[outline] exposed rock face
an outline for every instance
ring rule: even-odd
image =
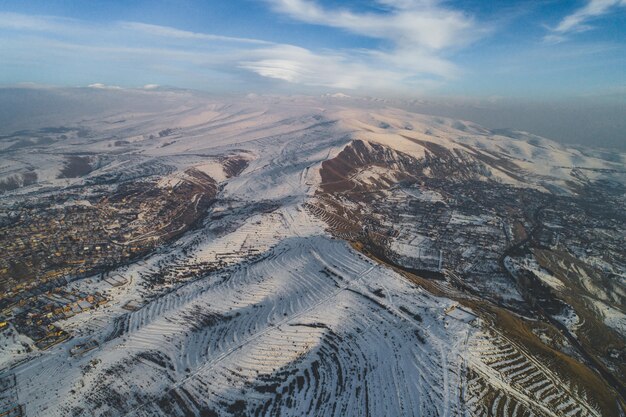
[[[351,190],[358,191],[364,191],[368,188],[368,184],[362,180],[371,178],[378,185],[389,185],[404,180],[415,180],[417,174],[421,172],[422,164],[414,158],[385,146],[375,143],[371,143],[361,140],[355,140],[350,143],[334,158],[323,162],[321,168],[320,173],[322,180],[320,187],[324,192],[338,192]],[[373,171],[369,177],[367,169],[375,167],[381,168],[380,172]],[[362,173],[361,177],[357,176]]]

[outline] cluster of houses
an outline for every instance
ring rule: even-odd
[[[30,338],[36,347],[43,350],[55,345],[69,338],[70,334],[58,327],[55,323],[80,313],[97,307],[106,303],[107,299],[101,293],[88,294],[75,290],[71,290],[59,287],[50,288],[42,287],[22,293],[16,297],[2,300],[2,309],[0,313],[0,320],[5,326],[12,325],[16,331]]]
[[[110,233],[104,229],[106,220],[97,209],[80,205],[71,205],[49,210],[32,210],[24,215],[10,227],[4,228],[4,233],[0,234],[0,244],[6,253],[0,260],[0,287],[12,293],[17,293],[64,276],[80,276],[98,269],[104,269],[117,264],[145,250],[139,242],[128,245],[116,244]]]

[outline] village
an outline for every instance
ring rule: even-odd
[[[41,350],[45,350],[71,337],[69,333],[54,324],[58,321],[67,319],[77,314],[96,308],[107,303],[106,297],[100,293],[89,294],[76,290],[69,291],[58,287],[52,287],[49,283],[34,290],[24,292],[14,299],[3,299],[0,321],[0,325],[4,328],[12,327],[16,331],[32,340],[35,347]]]
[[[125,184],[113,189],[89,186],[40,199],[36,204],[21,203],[17,200],[0,205],[0,244],[5,254],[0,260],[0,303],[9,298],[11,303],[19,302],[19,293],[37,288],[44,283],[50,283],[83,277],[95,273],[104,272],[149,252],[161,244],[179,236],[205,215],[206,210],[216,193],[215,182],[209,177],[199,172],[188,181],[182,181],[174,186],[162,187],[153,181]]]

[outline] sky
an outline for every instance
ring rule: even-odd
[[[326,91],[398,96],[511,97],[531,99],[585,97],[601,97],[626,101],[626,0],[496,0],[369,0],[107,0],[0,0],[0,86],[27,83],[67,86],[135,87],[163,85],[219,92],[259,92],[302,93]]]

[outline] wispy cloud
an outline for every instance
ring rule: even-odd
[[[401,89],[408,86],[420,89],[457,76],[458,68],[442,55],[448,51],[465,45],[481,35],[473,19],[463,13],[445,8],[436,0],[378,0],[378,12],[360,13],[344,9],[327,9],[314,2],[305,0],[269,0],[273,10],[296,21],[342,29],[361,36],[382,40],[385,45],[368,49],[326,49],[315,51],[298,46],[256,39],[190,31],[140,22],[118,21],[94,25],[89,22],[52,16],[39,16],[0,12],[0,30],[5,32],[5,41],[0,43],[0,54],[26,64],[45,63],[50,67],[63,67],[68,62],[79,60],[81,66],[98,65],[97,71],[112,73],[123,67],[127,73],[144,71],[154,77],[141,81],[164,83],[173,73],[199,79],[219,75],[227,78],[242,77],[253,83],[265,78],[309,86],[352,89]],[[119,83],[111,73],[110,83]],[[252,73],[259,77],[255,82]]]
[[[3,58],[3,64],[0,70],[0,83],[14,83],[35,79],[41,82],[52,83],[56,82],[87,85],[100,83],[125,85],[166,84],[197,88],[203,85],[219,85],[226,89],[227,82],[234,83],[238,63],[250,58],[250,53],[257,49],[275,44],[261,40],[223,36],[211,34],[191,32],[168,27],[135,22],[118,21],[96,24],[76,19],[69,19],[52,16],[38,16],[0,12],[0,54]]]
[[[463,47],[483,36],[487,31],[483,25],[481,29],[470,15],[443,6],[438,0],[378,0],[378,12],[358,12],[344,8],[326,8],[312,0],[267,0],[273,10],[296,21],[339,29],[365,37],[382,41],[383,46],[362,50],[346,50],[318,53],[297,48],[274,47],[263,50],[271,57],[245,63],[241,66],[263,76],[307,84],[347,88],[380,88],[421,87],[455,77],[460,71],[453,63],[444,57],[447,52]]]
[[[117,25],[122,29],[127,29],[139,33],[151,36],[191,40],[229,42],[242,43],[246,43],[258,45],[268,45],[274,43],[256,39],[225,36],[187,31],[165,26],[156,25],[137,22],[121,22]]]
[[[307,49],[290,45],[277,45],[273,47],[259,50],[251,54],[252,59],[241,63],[239,67],[254,72],[261,76],[285,81],[298,84],[346,89],[361,89],[365,88],[382,89],[392,89],[397,86],[397,82],[412,75],[390,65],[386,68],[380,68],[375,65],[370,57],[364,57],[360,59],[352,55],[337,52],[315,53]]]
[[[551,29],[551,33],[545,36],[545,40],[549,42],[559,42],[565,40],[567,34],[585,31],[592,28],[587,22],[593,19],[609,13],[618,6],[626,6],[626,0],[588,0],[586,5],[576,10],[572,13],[561,20],[558,25]]]
[[[447,8],[438,1],[432,0],[378,0],[379,4],[385,6],[385,10],[378,13],[353,12],[347,9],[327,9],[311,0],[267,0],[276,11],[299,21],[343,29],[364,36],[388,40],[399,46],[439,50],[451,47],[459,47],[476,39],[486,31],[477,27],[473,18],[465,13]]]
[[[65,30],[67,26],[76,24],[76,20],[45,16],[37,16],[14,13],[6,12],[0,12],[0,29],[17,30],[39,31],[43,32],[50,31],[61,31]]]

